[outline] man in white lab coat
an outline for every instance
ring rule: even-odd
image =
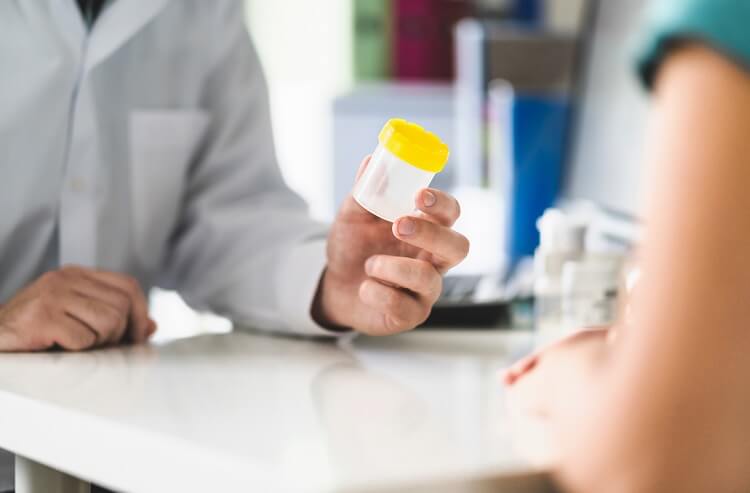
[[[469,242],[450,228],[460,212],[454,198],[430,189],[415,198],[420,217],[402,218],[392,226],[368,214],[349,198],[330,230],[310,220],[303,202],[283,184],[274,153],[264,77],[244,26],[241,0],[13,0],[0,3],[0,274],[0,350],[39,350],[54,346],[77,350],[130,339],[140,343],[156,328],[148,316],[142,292],[155,285],[178,290],[193,307],[213,310],[253,328],[327,336],[342,328],[383,335],[410,329],[426,317],[440,290],[440,274],[464,258]]]
[[[468,241],[450,228],[460,213],[453,197],[435,190],[424,190],[414,201],[422,212],[391,225],[368,214],[349,197],[330,229],[309,219],[303,202],[283,182],[274,155],[265,83],[258,60],[244,27],[242,0],[0,0],[0,285],[0,351],[32,351],[54,347],[81,350],[124,341],[144,342],[157,327],[148,316],[144,292],[155,285],[178,290],[193,307],[212,310],[256,329],[329,336],[348,329],[382,336],[410,329],[424,320],[441,289],[441,274],[466,257]]]

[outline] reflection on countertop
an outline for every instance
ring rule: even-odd
[[[0,356],[0,390],[109,420],[117,424],[185,440],[200,447],[263,464],[304,488],[343,488],[424,478],[451,477],[515,468],[523,464],[512,449],[498,371],[532,346],[526,333],[474,332],[419,332],[383,339],[359,337],[333,342],[277,337],[237,331],[228,334],[200,336],[151,344],[78,353],[9,354]]]

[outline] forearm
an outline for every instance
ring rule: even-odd
[[[750,194],[746,193],[750,178],[750,79],[736,66],[708,49],[691,45],[671,57],[660,74],[648,165],[654,172],[647,215],[647,232],[641,257],[645,276],[633,300],[633,325],[624,330],[602,372],[596,394],[579,416],[568,416],[557,425],[562,452],[559,476],[571,490],[599,492],[640,491],[746,491],[750,482],[747,446],[750,441],[750,397],[746,375],[750,374],[750,332],[746,328],[750,315]]]

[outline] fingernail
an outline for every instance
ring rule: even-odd
[[[425,191],[422,196],[423,202],[426,207],[432,207],[436,202],[436,197],[433,193],[429,191]]]
[[[368,258],[365,264],[365,272],[369,274],[370,273],[371,273],[374,266],[375,258],[373,257],[369,257],[371,258]]]
[[[414,234],[416,230],[416,225],[415,221],[409,218],[404,218],[399,221],[397,228],[400,235],[404,236],[408,236]]]

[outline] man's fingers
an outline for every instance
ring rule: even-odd
[[[69,287],[75,292],[80,292],[90,297],[102,300],[119,310],[123,307],[122,295],[127,299],[128,307],[125,313],[128,319],[129,334],[132,340],[137,343],[144,342],[148,337],[153,322],[148,315],[148,304],[142,289],[137,281],[132,277],[122,274],[106,271],[74,266],[68,266],[60,270],[70,278]],[[108,288],[100,288],[105,284]],[[122,333],[118,337],[122,339]]]
[[[429,188],[418,191],[415,201],[417,209],[431,217],[439,224],[449,227],[453,226],[460,216],[460,206],[457,200],[452,196],[439,190]]]
[[[70,287],[72,291],[89,297],[98,299],[106,303],[124,314],[128,314],[131,310],[132,301],[129,293],[112,284],[104,282],[92,276],[93,277],[83,277],[74,281]]]
[[[147,337],[150,338],[155,333],[157,329],[157,325],[155,321],[154,320],[149,318],[149,324],[147,330]]]
[[[442,289],[442,278],[440,274],[432,264],[426,261],[412,258],[383,255],[375,255],[366,261],[365,270],[368,275],[381,281],[407,289],[421,296],[428,302],[433,303],[439,296]]]
[[[117,310],[108,304],[95,298],[76,293],[71,293],[60,300],[65,314],[87,326],[96,336],[96,345],[105,345],[117,342],[121,339],[128,325],[128,314]]]
[[[423,218],[418,218],[410,216],[405,216],[395,221],[392,228],[394,236],[407,243],[431,253],[439,270],[443,272],[458,264],[467,256],[469,249],[469,240],[459,233],[447,227],[434,223]]]
[[[382,314],[382,328],[372,335],[388,335],[402,332],[413,328],[426,320],[430,312],[430,303],[421,302],[401,289],[387,286],[369,278],[360,285],[359,296],[362,302]]]
[[[32,348],[28,345],[25,344],[23,339],[15,330],[0,330],[0,352],[7,352],[22,351],[30,349],[32,350],[37,348]]]
[[[148,304],[144,293],[140,285],[134,278],[121,274],[111,272],[95,270],[91,274],[98,280],[112,285],[124,292],[129,296],[131,303],[130,319],[131,331],[131,335],[133,342],[138,343],[144,342],[148,337],[148,331],[151,320],[148,315]]]
[[[357,183],[365,171],[370,162],[372,156],[370,155],[369,155],[364,158],[362,162],[361,162],[356,175],[355,182],[356,183]]]
[[[352,194],[350,193],[346,198],[342,204],[339,213],[340,216],[349,216],[366,217],[368,222],[378,222],[382,220],[371,214],[354,199]],[[355,180],[355,186],[362,176],[370,163],[371,156],[366,156],[361,163],[357,172]]]
[[[106,304],[118,312],[126,320],[130,320],[133,302],[130,295],[118,287],[101,281],[93,277],[81,277],[75,281],[71,287],[72,291],[87,298],[92,298]],[[113,344],[121,342],[127,328],[123,326],[122,330],[113,331],[110,336],[106,341],[100,341],[104,344]]]
[[[80,321],[64,315],[60,320],[55,320],[54,327],[49,330],[53,331],[49,336],[52,342],[64,349],[72,351],[80,351],[94,347],[97,343],[98,337],[90,328]]]

